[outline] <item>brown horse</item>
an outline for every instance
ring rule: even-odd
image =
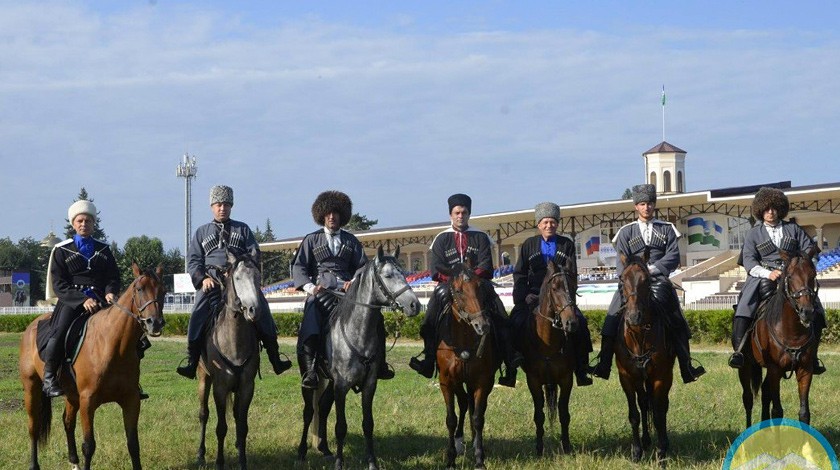
[[[484,311],[491,303],[482,293],[481,280],[468,264],[455,264],[450,274],[449,286],[452,297],[449,334],[444,333],[436,351],[440,388],[444,398],[447,412],[446,423],[449,433],[449,441],[447,449],[447,469],[455,469],[455,457],[464,453],[463,432],[465,415],[469,409],[475,455],[475,469],[485,469],[483,436],[484,418],[489,394],[493,388],[495,373],[501,359],[495,350],[489,317]],[[455,407],[456,398],[460,412],[456,416]]]
[[[133,264],[132,269],[136,278],[115,304],[92,315],[87,324],[86,338],[72,367],[75,374],[75,383],[70,376],[67,365],[60,374],[61,386],[65,393],[65,407],[63,419],[70,462],[77,469],[79,462],[75,438],[76,416],[80,411],[83,434],[82,452],[85,460],[82,468],[89,470],[96,445],[94,437],[94,416],[98,407],[104,403],[115,402],[122,408],[127,445],[133,469],[141,469],[137,428],[140,408],[138,342],[143,333],[153,336],[160,336],[164,323],[162,312],[164,287],[161,281],[162,270],[141,273],[137,265]],[[38,446],[47,443],[51,426],[51,400],[42,393],[43,362],[39,356],[36,341],[38,322],[52,315],[46,314],[39,317],[28,326],[21,340],[19,369],[24,391],[25,405],[29,418],[29,431],[31,442],[31,469],[38,469]]]
[[[548,263],[546,274],[540,289],[539,306],[528,319],[525,334],[522,343],[525,360],[523,365],[534,406],[534,414],[533,418],[536,428],[536,455],[544,455],[544,431],[545,415],[543,408],[547,400],[549,412],[549,424],[553,424],[559,408],[559,419],[561,427],[561,445],[564,452],[571,452],[568,429],[570,420],[569,408],[575,359],[572,342],[568,335],[577,331],[579,324],[575,315],[575,301],[576,281],[571,259],[567,259],[566,266],[557,266],[553,261]]]
[[[815,244],[807,253],[792,254],[784,251],[779,251],[785,267],[776,292],[767,302],[764,312],[755,323],[751,338],[751,348],[747,348],[744,365],[739,370],[739,378],[743,389],[742,398],[748,428],[752,425],[752,411],[754,398],[761,385],[761,420],[784,417],[780,396],[780,380],[786,374],[796,373],[800,401],[799,421],[810,424],[809,392],[812,380],[814,360],[818,346],[813,327],[818,287],[816,280],[816,270],[811,260],[820,251]],[[762,367],[768,370],[762,384]]]
[[[619,285],[625,302],[622,308],[624,320],[615,341],[616,361],[622,388],[626,396],[632,433],[631,457],[634,462],[639,462],[642,454],[651,444],[649,422],[651,415],[657,435],[657,460],[663,468],[666,464],[666,456],[669,446],[666,423],[669,404],[669,392],[673,382],[674,350],[664,331],[664,322],[652,304],[651,275],[647,267],[649,252],[646,248],[643,257],[620,255],[624,267],[619,279]],[[641,440],[639,432],[640,422],[642,427]]]

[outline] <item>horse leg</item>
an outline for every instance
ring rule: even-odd
[[[78,469],[79,459],[77,451],[76,436],[75,436],[77,412],[78,412],[78,399],[72,400],[69,398],[65,398],[65,407],[63,417],[63,422],[67,444],[69,461],[73,467],[74,470]]]
[[[362,390],[362,408],[363,420],[362,424],[365,440],[368,463],[368,470],[378,470],[377,460],[374,451],[374,443],[373,434],[374,430],[373,401],[377,386],[377,382],[375,378]]]
[[[572,452],[569,434],[570,416],[569,407],[571,394],[573,386],[572,380],[573,375],[570,368],[570,372],[562,377],[561,381],[557,407],[558,411],[558,416],[561,428],[561,446],[564,453],[568,453]]]
[[[124,402],[120,403],[122,410],[124,426],[128,451],[132,462],[132,468],[135,470],[141,469],[139,440],[138,435],[138,424],[140,408],[140,403],[139,394],[133,394],[125,398]]]
[[[449,470],[454,470],[456,456],[455,441],[456,429],[459,423],[458,418],[455,412],[455,397],[453,391],[447,383],[444,383],[445,378],[441,377],[440,389],[444,398],[446,409],[446,424],[449,434],[449,438],[446,455],[446,468]],[[463,405],[462,410],[467,408]]]
[[[526,374],[527,383],[531,396],[534,408],[533,419],[536,430],[535,444],[537,457],[544,455],[544,431],[545,415],[544,408],[545,400],[542,386],[537,379],[534,374]],[[547,388],[552,386],[548,384]]]
[[[650,424],[649,419],[652,412],[651,405],[651,395],[649,391],[644,388],[645,384],[641,383],[639,388],[636,391],[636,396],[638,408],[640,412],[641,428],[641,447],[643,452],[649,450],[651,442],[650,431]]]
[[[248,419],[248,411],[254,395],[254,380],[252,378],[241,383],[234,399],[234,412],[236,431],[236,447],[238,452],[239,464],[239,468],[243,470],[247,469],[246,443],[249,430]]]
[[[638,462],[641,458],[642,450],[639,433],[640,415],[636,405],[636,397],[635,388],[631,378],[620,375],[620,381],[625,394],[628,406],[628,419],[631,425],[632,432],[631,455],[631,461]]]
[[[797,372],[798,391],[800,400],[799,419],[802,423],[810,424],[809,393],[813,376],[812,373],[807,371],[803,368],[799,368]]]
[[[327,439],[328,417],[335,401],[335,392],[330,382],[324,385],[324,389],[319,400],[318,411],[318,438],[317,449],[321,452],[324,457],[332,457],[332,453],[329,448]]]
[[[493,386],[492,379],[492,374],[490,380],[486,383],[477,387],[473,395],[474,410],[472,414],[472,418],[474,433],[474,441],[475,469],[485,469],[484,459],[485,455],[483,445],[483,430],[485,422],[485,414],[487,406],[487,400],[489,393]]]
[[[303,425],[301,437],[298,449],[298,460],[304,463],[308,449],[309,428],[313,418],[315,410],[314,409],[315,392],[313,389],[301,387],[301,393],[304,401],[303,416]],[[317,422],[313,425],[317,428],[318,423]]]
[[[46,443],[50,431],[51,417],[51,399],[45,396],[42,392],[42,384],[36,373],[34,376],[27,377],[23,379],[24,385],[24,402],[28,417],[28,428],[30,439],[30,470],[39,470],[38,453],[39,442]],[[71,463],[78,464],[78,457],[76,457],[76,461]],[[75,448],[71,455],[75,453]]]
[[[742,388],[742,402],[746,417],[746,428],[749,428],[752,424],[752,413],[754,402],[755,392],[753,384],[753,375],[755,372],[754,368],[759,367],[751,362],[753,361],[748,359],[742,367],[738,371],[739,380]],[[761,369],[758,368],[759,374]]]
[[[220,470],[224,469],[224,441],[228,430],[228,426],[226,421],[227,393],[226,391],[221,391],[219,386],[217,385],[213,390],[214,401],[216,410],[217,418],[216,434],[217,440],[216,470]]]
[[[91,397],[80,397],[80,411],[83,437],[82,452],[84,457],[83,470],[90,470],[92,458],[96,448],[96,444],[94,434],[94,422],[95,412],[98,404],[92,402]]]
[[[210,380],[210,376],[199,367],[198,387],[199,409],[198,417],[200,425],[200,440],[197,452],[197,464],[201,466],[205,465],[206,443],[206,428],[209,416],[209,396],[212,388],[212,384]]]
[[[468,412],[472,415],[473,409],[472,401],[462,387],[456,387],[455,392],[455,397],[457,401],[458,408],[457,419],[457,424],[455,432],[455,446],[456,456],[464,455],[465,451],[464,436],[464,428],[466,420],[466,416]]]
[[[667,415],[669,408],[669,397],[670,381],[666,382],[659,381],[653,384],[653,399],[652,401],[654,426],[656,430],[658,440],[657,449],[657,457],[659,465],[664,468],[667,462],[667,454],[670,444],[667,432]]]
[[[779,393],[779,389],[781,377],[781,372],[778,367],[768,364],[766,377],[762,385],[762,421],[773,418],[779,418],[783,416],[783,410],[781,404]]]
[[[336,444],[337,450],[335,456],[335,470],[341,470],[344,468],[343,461],[344,463],[343,451],[347,432],[346,409],[346,397],[348,390],[346,386],[342,384],[341,386],[336,385],[334,398],[336,413],[336,421],[335,426]]]

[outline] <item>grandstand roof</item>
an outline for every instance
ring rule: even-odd
[[[664,141],[649,150],[643,153],[642,155],[645,155],[657,153],[663,153],[667,152],[672,153],[687,153],[687,152],[665,141]]]

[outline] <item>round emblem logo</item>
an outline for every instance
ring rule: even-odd
[[[796,420],[783,418],[767,420],[752,426],[740,434],[729,449],[722,470],[749,470],[785,468],[807,469],[811,470],[824,469],[840,470],[835,452],[823,435],[809,425]]]

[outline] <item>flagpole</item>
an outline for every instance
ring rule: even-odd
[[[665,88],[663,83],[662,90],[662,141],[665,142],[665,107],[666,101]]]

